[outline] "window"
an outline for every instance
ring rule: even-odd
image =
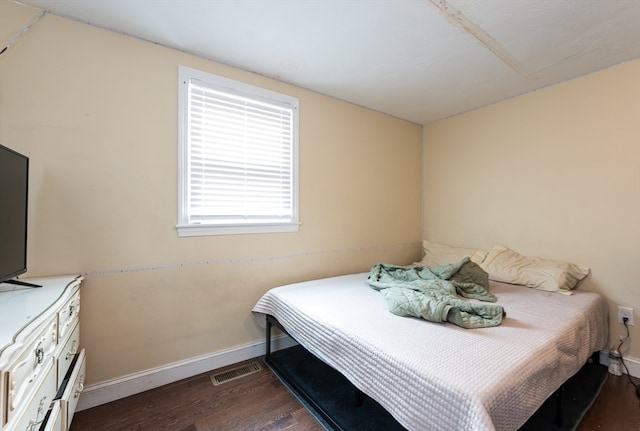
[[[178,234],[182,236],[278,232],[292,232],[298,229],[298,177],[297,160],[298,134],[298,99],[249,85],[181,66],[179,70],[179,189]]]

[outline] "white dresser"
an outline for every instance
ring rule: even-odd
[[[79,321],[81,276],[57,276],[22,280],[43,286],[38,288],[0,284],[0,431],[35,431],[39,430],[54,431],[68,430],[83,386],[85,371],[85,353],[80,348],[80,328]]]

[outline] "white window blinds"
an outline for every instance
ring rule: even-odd
[[[234,233],[286,231],[297,230],[298,219],[297,214],[297,99],[210,75],[204,76],[199,71],[198,76],[181,74],[181,84],[186,91],[182,124],[183,146],[183,205],[178,226],[218,227],[218,233]],[[198,72],[186,68],[180,72]]]

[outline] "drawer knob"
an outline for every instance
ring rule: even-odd
[[[84,389],[84,383],[83,385],[84,375],[81,375],[79,379],[79,381],[76,387],[75,393],[74,394],[74,398],[77,398]]]
[[[44,350],[42,347],[38,346],[35,350],[35,352],[36,360],[38,364],[42,364],[44,360]]]
[[[35,429],[39,429],[40,424],[42,423],[44,419],[44,414],[42,419],[38,420],[38,419],[45,409],[45,400],[48,398],[45,396],[40,399],[40,401],[35,420],[31,419],[28,424],[26,428],[26,431],[31,431]]]
[[[73,340],[71,347],[69,351],[65,356],[65,360],[69,360],[75,354],[77,350],[77,340]]]

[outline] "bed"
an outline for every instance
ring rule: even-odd
[[[592,354],[606,347],[608,332],[606,300],[598,293],[576,290],[570,296],[521,286],[491,281],[489,288],[507,313],[500,326],[476,329],[465,329],[449,323],[435,323],[416,318],[400,317],[389,312],[383,295],[366,284],[368,272],[291,284],[271,289],[259,299],[252,311],[257,322],[266,328],[268,319],[273,319],[304,348],[341,373],[358,389],[379,403],[407,430],[517,430],[551,394],[580,369]]]

